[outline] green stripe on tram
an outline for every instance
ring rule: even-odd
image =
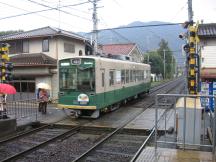
[[[113,104],[121,101],[125,99],[136,95],[143,92],[148,92],[150,88],[150,83],[145,83],[134,86],[128,87],[127,87],[103,93],[96,94],[94,95],[89,95],[93,93],[84,93],[88,95],[89,99],[89,103],[85,105],[81,105],[84,107],[85,106],[96,106],[98,110],[99,109],[106,107]],[[66,105],[79,105],[78,101],[77,103],[77,98],[81,92],[75,92],[67,93],[66,91],[67,95],[65,96],[61,96],[59,99],[59,104]]]

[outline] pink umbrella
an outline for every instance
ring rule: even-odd
[[[3,83],[0,83],[0,93],[3,94],[16,94],[16,90],[12,85]]]

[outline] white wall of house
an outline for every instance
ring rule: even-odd
[[[54,74],[51,79],[52,94],[52,98],[55,99],[59,98],[58,97],[59,87],[58,74]]]
[[[58,59],[71,58],[69,57],[79,56],[79,51],[81,50],[83,55],[85,55],[85,46],[84,41],[81,41],[73,39],[67,39],[59,38],[58,41]],[[66,43],[74,45],[75,49],[75,52],[73,53],[65,52],[64,49],[64,43]]]
[[[138,62],[142,62],[143,60],[142,61],[142,56],[140,52],[136,46],[131,52],[129,55],[130,55],[131,59],[131,61]]]
[[[83,55],[85,55],[85,46],[84,41],[80,41],[75,39],[57,38],[55,37],[53,38],[49,38],[49,51],[47,52],[43,52],[42,49],[42,44],[43,38],[39,38],[31,39],[29,42],[29,53],[43,53],[53,58],[58,59],[71,58],[69,57],[79,56],[79,51],[81,50]],[[74,53],[66,52],[64,50],[64,43],[66,43],[74,45],[75,49],[75,51]]]
[[[201,68],[216,68],[216,39],[209,39],[205,40],[202,40],[201,43]]]

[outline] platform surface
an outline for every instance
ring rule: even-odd
[[[149,130],[153,129],[153,128],[155,124],[155,109],[146,109],[146,110],[131,122],[124,128],[133,129],[140,129]],[[166,113],[166,130],[170,129],[169,128],[174,126],[174,110],[171,110]],[[165,115],[163,115],[165,111],[165,109],[158,109],[158,120],[160,117],[160,121],[158,126],[158,130],[165,130]]]
[[[197,151],[185,150],[186,151],[181,150],[164,148],[157,148],[157,150],[156,151],[154,147],[149,147],[145,148],[136,161],[137,162],[213,162],[212,157],[212,153],[210,152]]]
[[[69,118],[68,120],[65,120],[61,122],[58,123],[62,124],[71,125],[76,125],[85,123],[84,126],[96,127],[111,128],[117,128],[123,124],[128,120],[137,116],[142,113],[143,109],[139,108],[129,107],[120,107],[122,108],[118,109],[115,111],[102,115],[97,119],[80,118],[76,119]]]

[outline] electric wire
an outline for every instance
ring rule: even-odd
[[[26,0],[28,1],[35,4],[45,7],[49,8],[50,9],[56,10],[61,12],[72,16],[79,17],[79,18],[91,21],[92,20],[78,15],[76,15],[71,13],[60,9],[61,8],[63,8],[61,6],[57,7],[52,7],[38,2],[31,0]],[[81,3],[84,4],[88,2],[86,2]]]
[[[62,8],[71,6],[75,6],[88,3],[90,2],[84,2],[76,4],[68,5],[57,7],[55,7],[47,9],[39,10],[30,12],[28,11],[14,6],[3,2],[0,2],[1,4],[11,7],[18,9],[20,9],[28,12],[25,13],[14,15],[9,16],[0,18],[0,20],[8,19],[22,16],[34,14],[43,12],[48,11],[54,10],[58,10],[58,8]],[[89,18],[88,21],[90,20]]]
[[[13,8],[18,9],[29,13],[20,14],[6,17],[0,18],[0,20],[9,19],[7,18],[12,18],[16,17],[23,16],[31,14],[36,14],[38,16],[51,20],[57,22],[59,22],[59,20],[58,20],[54,18],[49,17],[42,15],[38,14],[41,12],[48,11],[52,9],[40,10],[40,12],[36,11],[30,12],[27,10],[11,5],[6,3],[0,2],[1,4],[6,5]],[[76,27],[74,26],[73,25],[63,21],[60,21],[62,23],[66,25],[72,27]],[[76,28],[78,28],[77,26]]]

